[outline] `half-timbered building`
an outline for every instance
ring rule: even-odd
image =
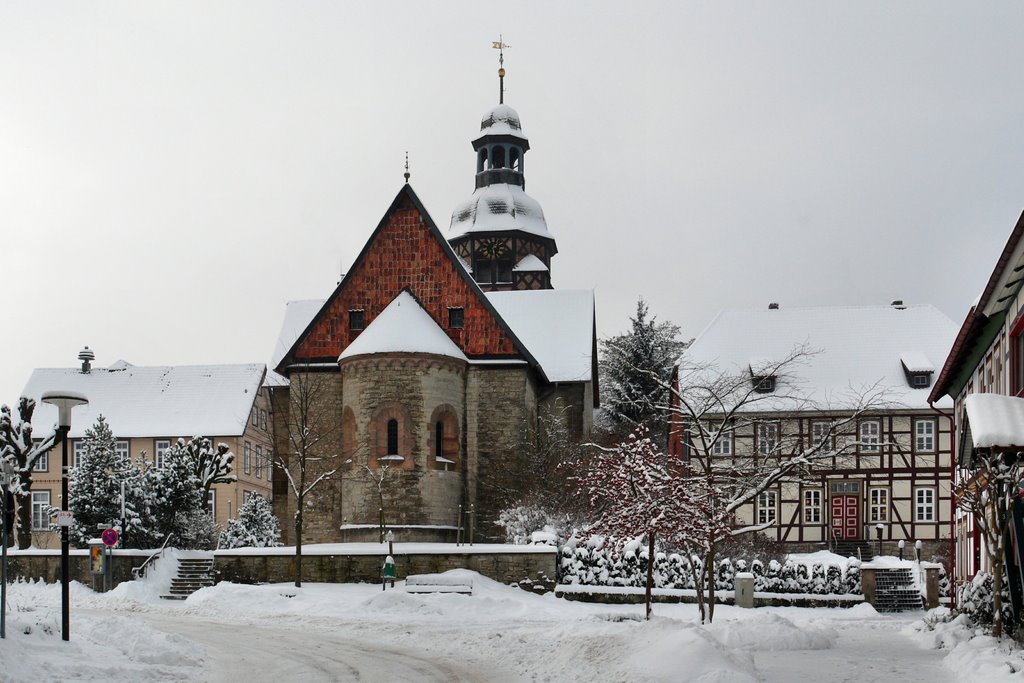
[[[769,398],[744,402],[733,416],[735,429],[726,429],[705,455],[688,444],[680,413],[674,413],[668,448],[677,454],[736,462],[744,458],[788,458],[817,446],[829,456],[815,459],[809,471],[768,488],[737,513],[736,527],[758,526],[793,551],[810,551],[827,547],[867,553],[882,545],[883,552],[896,553],[899,541],[922,541],[927,557],[947,555],[950,530],[950,469],[951,435],[948,423],[926,401],[936,366],[948,349],[956,329],[947,317],[931,305],[904,305],[899,300],[888,306],[805,308],[784,309],[773,303],[766,311],[722,311],[686,350],[680,365],[713,375],[747,376],[755,395]],[[764,370],[796,354],[777,377]],[[675,380],[679,392],[680,373],[678,365]],[[707,420],[723,419],[710,413]]]
[[[1024,397],[1024,213],[1022,213],[997,260],[980,295],[965,317],[939,375],[930,392],[929,400],[939,406],[953,398],[952,410],[946,410],[948,421],[954,424],[957,461],[956,477],[971,477],[970,455],[974,445],[970,439],[967,397],[974,394],[991,394]],[[987,568],[980,535],[976,530],[970,515],[958,510],[956,524],[956,544],[955,579],[960,582]],[[987,445],[1016,450],[1022,443],[1009,443]]]

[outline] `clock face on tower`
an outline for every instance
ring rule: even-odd
[[[493,259],[505,255],[507,248],[504,239],[495,239],[482,240],[478,252],[484,257]]]

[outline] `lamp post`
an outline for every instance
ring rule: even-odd
[[[0,500],[2,500],[3,510],[2,522],[3,526],[2,533],[2,576],[0,586],[0,638],[6,638],[6,601],[8,566],[7,552],[9,539],[8,534],[8,515],[12,512],[8,507],[8,499],[10,490],[15,480],[16,476],[13,465],[6,458],[0,466],[2,470],[0,474]]]
[[[904,551],[905,545],[905,541],[901,539],[898,543],[899,553],[899,560],[903,560]]]
[[[875,527],[878,546],[878,555],[881,556],[882,552],[882,537],[884,526],[882,523],[878,523]]]
[[[61,512],[68,512],[68,435],[71,425],[71,412],[74,407],[89,404],[84,395],[69,391],[49,391],[42,394],[42,401],[58,407],[58,437],[62,443],[61,490]],[[62,594],[62,639],[67,642],[70,638],[69,587],[70,583],[69,540],[69,526],[62,526],[61,537],[61,572]]]
[[[916,561],[920,563],[921,557],[921,553],[923,544],[921,540],[915,540],[915,549]]]

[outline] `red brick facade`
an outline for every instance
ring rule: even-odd
[[[405,186],[349,273],[284,362],[334,361],[360,331],[349,329],[349,311],[363,311],[364,329],[406,287],[438,324],[469,357],[494,356],[515,357],[519,355],[511,339],[480,296],[469,283],[462,266],[455,261],[437,229],[428,224],[430,219],[414,200],[411,189]],[[449,308],[464,308],[464,328],[449,329]]]

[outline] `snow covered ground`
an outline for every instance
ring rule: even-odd
[[[695,605],[656,605],[653,621],[641,622],[643,605],[600,605],[572,602],[507,587],[470,572],[474,595],[415,595],[406,593],[400,581],[392,591],[368,584],[308,584],[299,590],[288,584],[249,586],[224,583],[200,591],[180,604],[157,599],[169,576],[165,565],[143,581],[123,584],[109,594],[97,594],[78,584],[73,584],[71,642],[60,641],[60,585],[17,583],[9,587],[8,639],[0,642],[0,679],[6,683],[71,680],[144,681],[181,680],[220,681],[437,681],[805,681],[842,680],[1015,681],[1024,676],[1010,671],[1024,660],[987,639],[971,638],[961,623],[943,623],[928,631],[920,621],[922,615],[881,616],[865,603],[849,609],[762,608],[750,610],[718,605],[713,626],[699,626]]]

